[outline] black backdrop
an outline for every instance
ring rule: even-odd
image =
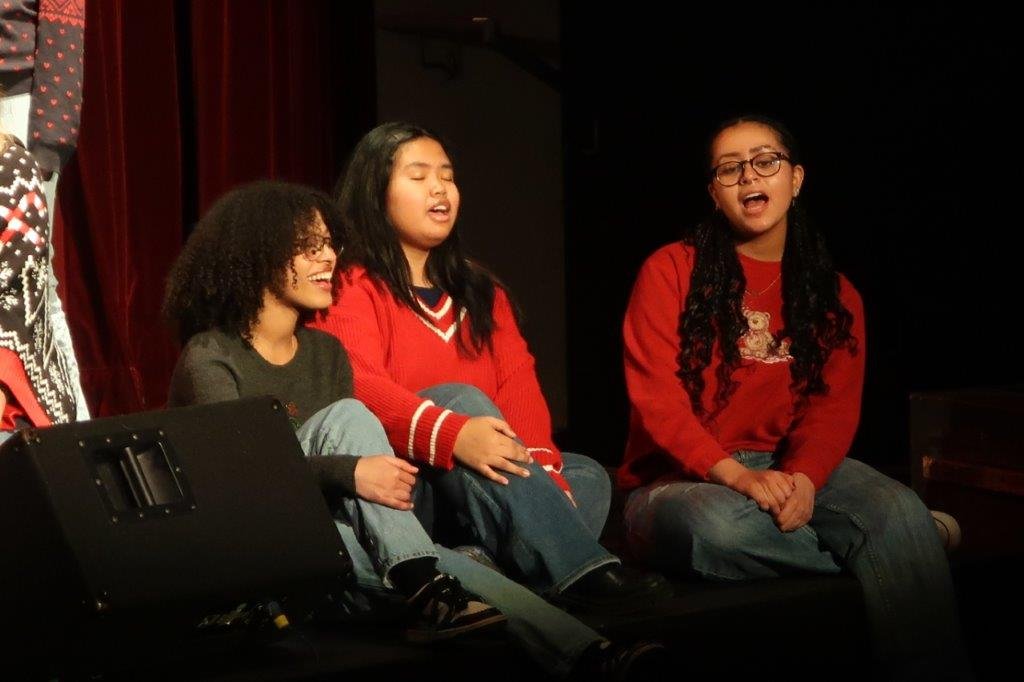
[[[1020,48],[1007,18],[974,8],[971,14],[947,9],[835,12],[759,8],[754,14],[732,4],[687,19],[654,11],[595,10],[593,2],[563,5],[567,179],[567,235],[569,423],[564,444],[589,453],[620,452],[606,444],[624,439],[626,419],[619,328],[633,277],[644,257],[698,219],[709,205],[701,172],[704,138],[712,124],[732,114],[761,111],[790,125],[803,147],[808,175],[803,198],[828,240],[836,262],[863,294],[868,316],[868,370],[863,417],[854,449],[855,456],[899,474],[907,465],[907,395],[916,390],[1024,383],[1013,311],[1020,297],[1018,258],[1022,247],[1020,133],[1015,103],[1019,86]]]

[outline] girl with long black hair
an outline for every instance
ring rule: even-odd
[[[639,604],[665,594],[669,588],[659,576],[628,571],[598,541],[609,508],[610,484],[604,469],[588,457],[561,452],[552,439],[550,414],[507,292],[488,271],[465,256],[456,224],[460,198],[453,162],[438,135],[417,125],[397,122],[379,125],[359,141],[335,193],[346,229],[343,283],[338,299],[315,324],[341,339],[352,358],[357,396],[379,417],[398,456],[420,463],[416,513],[438,542],[480,547],[504,570],[559,604],[580,607]]]

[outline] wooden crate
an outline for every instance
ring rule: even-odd
[[[1005,556],[1024,553],[1024,391],[1001,389],[963,389],[914,393],[910,399],[910,425],[912,485],[929,507],[953,514],[959,520],[963,533],[961,555],[975,557]]]

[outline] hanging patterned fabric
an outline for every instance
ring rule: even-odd
[[[0,347],[16,355],[21,362],[28,385],[8,385],[8,389],[25,409],[33,396],[53,424],[73,421],[76,412],[76,403],[65,360],[56,350],[46,302],[50,263],[47,212],[39,169],[31,155],[20,145],[9,143],[0,155],[0,283]]]

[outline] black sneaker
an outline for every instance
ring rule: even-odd
[[[406,630],[407,640],[415,642],[429,642],[441,640],[503,624],[507,619],[501,612],[464,590],[456,578],[446,574],[440,574],[407,599],[407,604],[414,615],[414,621]]]
[[[641,641],[623,646],[604,641],[589,648],[577,661],[569,677],[571,681],[612,680],[618,682],[630,680],[648,680],[668,669],[668,651],[662,644],[651,641]]]
[[[657,601],[673,597],[673,589],[670,583],[661,575],[651,572],[643,572],[617,564],[610,564],[598,568],[584,575],[560,593],[551,596],[550,601],[567,609],[581,611],[600,611],[615,612],[645,609]]]

